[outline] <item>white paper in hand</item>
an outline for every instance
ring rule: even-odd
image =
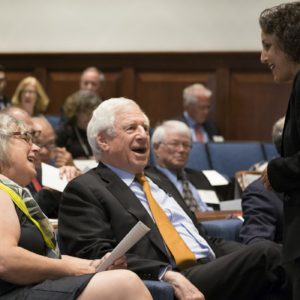
[[[58,191],[63,192],[64,189],[68,182],[69,181],[65,178],[61,179],[59,175],[59,169],[50,165],[43,163],[42,164],[42,185]]]
[[[140,221],[130,230],[130,231],[120,242],[111,253],[110,256],[101,263],[95,271],[99,272],[103,271],[117,259],[122,256],[134,245],[147,233],[150,231],[150,228],[148,227]]]

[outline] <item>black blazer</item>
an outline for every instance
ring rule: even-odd
[[[187,168],[185,168],[186,176],[187,174],[187,179],[193,184],[196,189],[209,190],[215,190],[203,173],[200,171],[195,170]],[[180,193],[177,189],[175,185],[171,182],[167,176],[157,168],[155,167],[150,167],[146,169],[148,176],[152,174],[159,177],[159,178],[165,182],[165,185],[168,185],[168,190],[172,190],[172,194],[176,195],[176,197],[178,197],[182,198],[181,194]]]
[[[269,162],[268,167],[268,177],[273,188],[277,191],[285,193],[284,206],[284,224],[283,257],[284,261],[289,261],[300,257],[300,245],[298,241],[300,234],[300,151],[300,70],[295,77],[286,115],[283,133],[281,153],[282,157],[277,158]]]
[[[136,223],[140,220],[152,230],[136,244],[133,248],[129,250],[127,257],[128,261],[128,268],[136,272],[143,279],[157,279],[161,268],[169,264],[169,259],[162,238],[151,217],[135,195],[119,177],[108,168],[100,163],[98,167],[76,178],[68,184],[63,194],[59,215],[59,236],[63,244],[67,254],[93,259],[100,258],[106,253],[112,250]],[[197,227],[200,233],[208,242],[218,257],[237,247],[236,243],[224,241],[223,239],[207,237],[204,231],[201,227]],[[177,197],[174,192],[168,189],[168,184],[163,180],[156,176],[147,174],[152,180],[168,193],[172,195],[197,226],[197,222],[194,216],[185,204],[181,197]]]
[[[240,235],[241,243],[250,244],[265,239],[274,241],[280,243],[282,242],[283,220],[283,194],[267,190],[260,179],[257,179],[246,188],[242,195],[242,206],[244,221],[241,228]]]

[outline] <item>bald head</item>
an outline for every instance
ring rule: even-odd
[[[102,92],[105,78],[103,73],[100,71],[95,67],[89,67],[83,71],[80,80],[80,90],[83,90],[92,91],[98,94]]]
[[[42,162],[47,162],[50,158],[53,150],[55,146],[55,134],[54,130],[52,126],[45,117],[34,117],[32,118],[33,124],[33,129],[37,131],[42,131],[37,139],[37,143],[40,147],[41,148],[39,154]]]
[[[31,116],[26,111],[21,108],[12,106],[5,108],[2,112],[7,114],[11,116],[20,121],[22,121],[26,123],[31,129],[33,125],[33,124]]]

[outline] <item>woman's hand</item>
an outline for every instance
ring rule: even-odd
[[[53,151],[53,153],[55,161],[55,165],[56,167],[60,167],[68,165],[70,166],[74,166],[74,163],[73,158],[71,153],[67,151],[65,147],[56,147]]]
[[[95,273],[99,265],[110,256],[111,253],[108,253],[105,255],[100,259],[90,260],[64,255],[62,257],[63,262],[65,263],[67,268],[69,268],[71,275],[80,275],[92,273]],[[114,261],[110,266],[108,266],[106,270],[122,269],[126,269],[127,267],[126,257],[122,256]]]
[[[123,269],[127,269],[127,261],[125,256],[123,256],[115,260],[112,264],[108,266],[106,270]],[[107,253],[99,260],[93,260],[91,264],[94,266],[96,266],[96,268],[109,257],[111,253]]]

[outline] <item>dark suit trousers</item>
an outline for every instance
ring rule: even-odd
[[[273,299],[289,299],[285,292],[287,289],[287,281],[285,273],[280,263],[280,258],[281,248],[273,242],[266,241],[262,241],[225,255],[205,264],[198,263],[197,266],[192,267],[182,272],[204,295],[206,300],[244,300]],[[275,294],[276,298],[269,295]]]
[[[284,264],[285,269],[286,267],[287,272],[291,279],[292,285],[292,291],[293,295],[292,299],[295,300],[299,300],[300,298],[300,258],[293,260]]]

